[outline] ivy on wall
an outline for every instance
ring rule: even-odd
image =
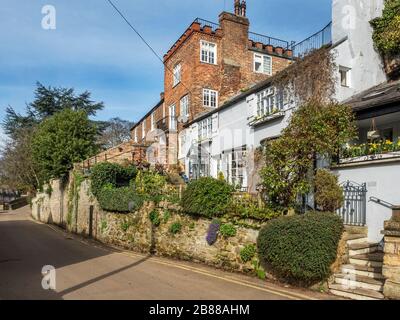
[[[378,17],[371,21],[371,24],[374,30],[373,35],[373,40],[375,45],[380,52],[384,54],[395,55],[400,53],[400,0],[385,0],[385,6],[383,12],[382,17]]]

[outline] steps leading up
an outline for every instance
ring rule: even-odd
[[[337,284],[332,284],[328,287],[330,288],[330,292],[336,295],[356,300],[380,300],[384,299],[384,295],[382,293],[372,290],[363,289],[359,288],[353,289],[347,289],[342,286],[343,285]]]
[[[354,275],[364,276],[379,280],[384,279],[383,275],[382,274],[382,268],[380,267],[372,267],[347,264],[349,265],[343,265],[341,269],[342,273],[345,274],[356,274]]]
[[[375,252],[375,253],[362,254],[351,256],[349,258],[350,264],[365,266],[372,267],[382,267],[383,263],[383,253],[379,252]]]
[[[375,300],[384,299],[383,291],[384,279],[382,272],[383,258],[384,254],[380,250],[378,243],[369,243],[364,233],[362,234],[350,234],[346,239],[349,263],[341,267],[341,273],[334,274],[334,283],[330,284],[330,292],[339,296],[359,300]]]
[[[335,283],[340,284],[346,287],[351,288],[358,288],[372,290],[380,292],[384,291],[383,290],[384,280],[379,280],[364,276],[360,276],[352,274],[336,274],[335,277]]]
[[[364,243],[368,242],[368,238],[365,235],[361,234],[351,234],[346,237],[346,241],[348,245]]]
[[[365,242],[363,243],[355,243],[348,245],[349,251],[349,255],[351,256],[363,254],[372,253],[377,252],[379,248],[379,245],[375,243],[376,244],[370,243]]]

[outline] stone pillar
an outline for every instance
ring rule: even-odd
[[[385,222],[385,228],[383,232],[384,236],[385,247],[384,251],[383,274],[386,279],[384,287],[384,294],[386,298],[393,299],[400,299],[400,206],[398,206],[393,208],[393,212],[391,220]]]

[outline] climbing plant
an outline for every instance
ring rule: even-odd
[[[376,18],[371,21],[371,24],[374,30],[373,35],[373,40],[375,45],[380,52],[384,54],[396,54],[400,53],[400,0],[386,0],[384,9],[381,17]]]
[[[265,164],[261,172],[262,182],[266,193],[270,201],[274,204],[278,204],[287,207],[294,205],[298,195],[310,192],[311,184],[310,174],[312,176],[317,154],[324,155],[328,158],[337,155],[342,145],[356,137],[356,129],[353,112],[350,107],[332,102],[325,104],[318,100],[309,100],[294,112],[288,126],[284,129],[280,138],[267,143],[265,150]]]

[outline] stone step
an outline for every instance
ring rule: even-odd
[[[381,252],[375,252],[377,253],[362,254],[358,255],[350,256],[349,260],[350,264],[355,265],[365,266],[372,267],[382,267],[383,263],[383,253]]]
[[[352,256],[362,254],[373,253],[378,251],[379,249],[379,244],[375,243],[371,243],[366,242],[362,243],[351,244],[348,246],[349,250],[349,255]]]
[[[353,265],[347,264],[349,265],[343,265],[341,269],[343,274],[354,274],[356,275],[369,277],[371,278],[381,280],[379,279],[384,279],[384,276],[382,274],[382,268],[380,267],[373,267],[357,265]]]
[[[346,288],[355,289],[359,288],[363,289],[372,290],[379,292],[383,292],[384,280],[378,280],[363,276],[359,276],[350,274],[336,274],[335,277],[335,283],[342,285]]]
[[[346,236],[346,242],[348,245],[355,244],[363,243],[368,242],[368,238],[363,234],[350,234]]]
[[[356,289],[347,289],[342,286],[343,285],[337,284],[332,284],[330,285],[329,286],[330,292],[335,295],[352,299],[357,300],[380,300],[384,299],[384,295],[382,293],[372,290],[358,288]]]

